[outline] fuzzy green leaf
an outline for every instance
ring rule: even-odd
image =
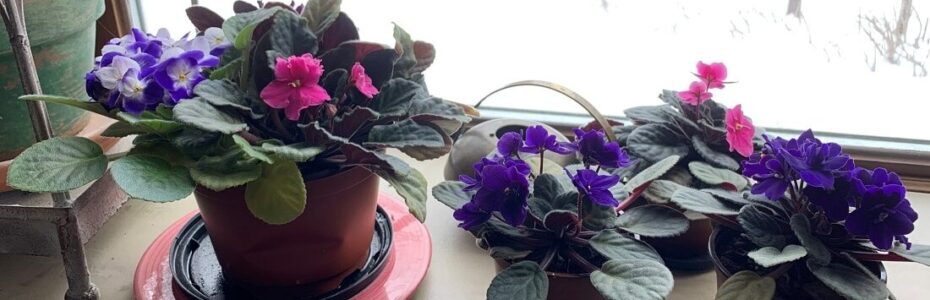
[[[744,236],[757,245],[761,247],[769,247],[782,248],[786,246],[790,237],[790,234],[783,224],[779,217],[766,207],[759,205],[745,205],[739,212],[737,220],[744,229]]]
[[[426,190],[428,183],[422,173],[415,169],[410,168],[405,176],[386,174],[380,172],[376,172],[380,176],[386,180],[396,190],[399,195],[404,198],[409,211],[421,222],[425,221],[427,209],[426,207],[427,201]]]
[[[498,274],[492,281],[487,291],[487,300],[543,300],[547,299],[549,287],[548,278],[546,274],[536,262],[532,261],[522,261],[513,264],[503,271]]]
[[[412,120],[409,119],[388,125],[377,125],[373,127],[369,133],[369,137],[366,145],[389,147],[402,149],[413,148],[441,148],[446,146],[445,140],[442,133],[430,126],[419,124]]]
[[[926,245],[917,244],[913,244],[910,250],[906,249],[903,244],[900,244],[895,247],[891,249],[891,251],[904,257],[912,261],[920,263],[925,265],[930,266],[930,246]]]
[[[641,126],[635,129],[630,135],[627,140],[627,150],[636,156],[652,162],[657,162],[671,156],[687,156],[690,152],[690,146],[682,142],[685,138],[677,131],[667,124],[661,123],[649,123]]]
[[[308,19],[301,18],[297,14],[286,10],[275,16],[273,25],[270,31],[271,47],[277,54],[285,57],[295,55],[300,55],[308,53],[312,54],[316,52],[318,47],[318,41],[312,27],[308,27]],[[339,10],[338,4],[336,4],[336,10],[333,19],[338,16]],[[339,2],[337,1],[325,1],[328,2]]]
[[[309,29],[318,36],[322,35],[337,18],[341,10],[341,0],[309,0],[306,4],[302,15]]]
[[[174,118],[180,122],[206,131],[230,134],[248,129],[248,126],[240,119],[224,112],[218,109],[201,98],[194,98],[179,103],[174,109]]]
[[[395,78],[390,80],[380,87],[380,92],[369,103],[369,107],[380,114],[382,118],[387,117],[402,117],[407,115],[411,106],[414,101],[419,101],[428,97],[428,94],[424,88],[418,84],[412,81],[400,78]]]
[[[161,135],[165,135],[179,131],[183,129],[183,125],[175,121],[162,119],[158,115],[143,113],[142,116],[136,116],[123,112],[118,112],[117,117],[127,123],[132,127],[136,127],[135,131],[143,133],[151,133]]]
[[[720,201],[710,194],[687,187],[684,187],[677,190],[673,195],[671,199],[672,202],[685,209],[705,214],[726,215],[735,215],[739,214],[739,211],[729,206],[725,203]]]
[[[245,111],[251,111],[249,102],[245,93],[241,90],[232,82],[228,80],[206,80],[198,84],[194,89],[194,93],[211,105],[218,107],[231,107]]]
[[[683,186],[673,181],[667,180],[655,180],[650,183],[648,188],[643,192],[643,196],[644,196],[649,200],[654,203],[665,203],[669,202],[671,198],[678,189],[683,187]]]
[[[653,164],[636,175],[624,184],[622,191],[631,192],[640,186],[647,183],[647,182],[655,180],[661,177],[673,167],[680,160],[680,156],[669,156]]]
[[[141,155],[130,155],[113,162],[111,170],[114,179],[119,186],[131,197],[154,202],[168,202],[182,199],[190,195],[194,190],[195,185],[186,168],[182,166],[174,166],[164,160],[153,156]]]
[[[738,190],[744,189],[748,184],[746,178],[739,174],[730,170],[717,168],[703,162],[698,161],[694,161],[688,164],[690,170],[693,175],[701,181],[711,185],[718,185],[726,183],[733,185]]]
[[[301,215],[305,211],[307,196],[307,191],[301,175],[295,162],[284,160],[280,160],[270,165],[262,165],[262,175],[256,180],[250,182],[246,185],[245,200],[249,211],[257,218],[269,224],[277,225],[289,223]]]
[[[674,115],[679,113],[672,109],[670,105],[659,105],[657,106],[643,106],[633,107],[625,110],[624,113],[627,117],[634,121],[644,123],[660,123],[673,121]]]
[[[717,300],[769,300],[773,298],[776,286],[775,280],[769,277],[759,275],[751,271],[740,271],[729,278],[718,288],[715,298]]]
[[[56,137],[35,144],[28,148],[15,158],[11,164],[7,176],[7,184],[19,190],[33,192],[61,192],[78,188],[102,177],[107,167],[107,159],[100,146],[88,139],[77,137]]]
[[[498,246],[496,247],[491,247],[489,250],[489,255],[495,259],[512,260],[523,259],[533,252],[529,250],[519,250],[508,247],[502,246]]]
[[[222,27],[227,41],[235,41],[234,45],[236,49],[243,49],[251,39],[254,30],[258,24],[271,17],[281,10],[281,7],[273,7],[266,9],[261,9],[236,15],[224,21]]]
[[[617,218],[617,227],[631,233],[637,234],[647,237],[668,237],[677,236],[687,231],[689,227],[689,221],[684,215],[676,210],[666,206],[656,205],[646,205],[632,208],[627,210]]]
[[[673,285],[673,275],[664,265],[655,261],[622,259],[624,260],[609,260],[602,265],[601,269],[591,273],[590,278],[593,285],[606,299],[614,300],[629,299],[664,299],[671,292]]]
[[[547,173],[537,176],[533,183],[533,195],[534,197],[543,199],[547,201],[552,201],[559,195],[563,194],[569,190],[574,188],[569,178],[564,173],[560,174],[553,174]]]
[[[464,191],[465,185],[464,183],[457,181],[444,181],[433,187],[432,192],[433,197],[441,203],[453,209],[458,209],[471,200],[472,193]]]
[[[394,67],[394,72],[395,76],[406,77],[408,76],[410,71],[417,63],[414,46],[414,42],[409,34],[402,28],[398,25],[394,23],[394,37],[397,45],[395,48],[400,50],[400,56],[395,60]]]
[[[232,138],[236,145],[249,157],[253,158],[271,165],[274,162],[272,158],[260,151],[259,151],[244,138],[238,135],[232,135]]]
[[[740,165],[737,161],[725,153],[721,153],[711,148],[704,141],[700,136],[694,135],[696,136],[692,136],[692,144],[697,153],[709,163],[717,167],[725,168],[734,171],[739,169]]]
[[[596,235],[590,239],[590,244],[592,248],[605,257],[609,259],[615,259],[622,260],[626,259],[637,260],[649,260],[662,262],[661,257],[649,246],[642,242],[627,237],[619,233],[615,230],[609,229],[602,230]]]
[[[415,116],[431,116],[440,117],[446,120],[453,120],[460,124],[471,122],[471,118],[465,112],[462,106],[447,100],[435,97],[430,97],[413,102],[408,115]]]
[[[426,214],[427,188],[428,183],[423,175],[417,170],[412,168],[406,163],[396,157],[374,151],[369,150],[355,143],[347,142],[341,146],[342,152],[346,154],[347,160],[346,165],[353,165],[362,166],[367,168],[389,182],[399,195],[404,198],[410,212],[422,222],[425,221]]]
[[[821,240],[814,236],[810,222],[804,214],[796,214],[791,217],[790,222],[790,226],[794,232],[795,235],[808,252],[809,259],[821,265],[826,265],[831,261],[832,257],[829,248],[826,247]]]
[[[102,136],[111,137],[125,137],[131,135],[144,134],[149,132],[146,129],[136,126],[124,121],[119,121],[112,124],[105,129],[101,134]]]
[[[742,193],[734,192],[722,189],[701,189],[702,192],[708,193],[716,197],[729,203],[730,204],[739,206],[751,204],[752,202],[744,198]]]
[[[50,95],[24,95],[18,98],[21,100],[34,101],[39,101],[70,106],[112,118],[114,117],[106,111],[105,107],[101,103],[81,100],[74,98]]]
[[[797,245],[790,244],[781,249],[770,247],[764,247],[747,253],[747,256],[753,260],[757,264],[763,267],[769,268],[781,264],[797,260],[807,256],[808,252],[804,247]]]
[[[219,172],[194,168],[190,168],[190,175],[195,182],[200,185],[215,191],[221,191],[230,188],[243,185],[258,179],[262,173],[261,165],[256,164],[251,168],[232,171]]]
[[[838,263],[831,263],[825,266],[820,265],[809,259],[807,263],[809,269],[815,276],[819,280],[842,296],[852,300],[878,300],[887,299],[891,293],[887,288],[884,283],[876,279],[874,275],[866,274],[862,270]]]
[[[279,145],[271,143],[263,143],[261,149],[262,151],[280,156],[296,162],[305,162],[312,159],[325,150],[325,148],[320,146],[310,146],[304,143],[285,145]]]

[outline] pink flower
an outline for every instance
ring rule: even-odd
[[[350,81],[352,81],[357,89],[364,95],[370,99],[379,93],[378,89],[372,85],[372,79],[365,73],[365,69],[360,63],[356,62],[352,67]]]
[[[695,106],[700,105],[711,98],[713,94],[707,91],[707,86],[704,82],[698,81],[692,82],[688,91],[682,91],[677,94],[682,100],[684,102]]]
[[[277,58],[275,68],[275,79],[262,90],[260,96],[270,108],[285,109],[285,115],[290,120],[295,121],[299,119],[301,111],[311,106],[319,106],[331,98],[325,89],[318,84],[323,72],[321,61],[308,54],[300,56],[291,56],[285,59]]]
[[[727,70],[726,66],[722,63],[713,63],[709,65],[699,61],[697,65],[697,76],[702,79],[709,88],[720,88],[720,89],[724,88],[724,81],[727,77]]]
[[[741,108],[741,105],[737,105],[733,108],[726,111],[726,128],[727,132],[726,139],[730,147],[729,151],[734,151],[734,150],[744,157],[749,157],[752,153],[754,149],[752,140],[755,134],[755,130],[751,120],[743,115]]]

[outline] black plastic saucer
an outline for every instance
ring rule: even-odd
[[[359,269],[346,278],[337,289],[315,297],[307,296],[312,287],[304,286],[278,287],[253,287],[225,279],[217,259],[201,215],[194,216],[182,229],[174,241],[169,258],[170,269],[176,284],[183,292],[193,299],[317,299],[334,300],[349,299],[363,290],[384,270],[393,241],[392,225],[387,213],[379,206],[376,215],[375,230],[367,262]]]

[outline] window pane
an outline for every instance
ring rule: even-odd
[[[651,1],[589,0],[561,1],[549,0],[397,1],[343,1],[343,10],[355,19],[363,39],[392,44],[390,21],[396,21],[416,39],[432,42],[437,48],[437,61],[426,74],[432,94],[471,104],[492,90],[512,81],[531,79],[550,80],[567,86],[583,95],[607,115],[621,115],[625,107],[661,104],[656,97],[662,89],[687,89],[696,61],[727,63],[730,81],[739,81],[715,92],[715,100],[730,106],[742,103],[745,112],[760,126],[789,129],[804,129],[861,135],[930,140],[927,118],[930,84],[926,68],[930,60],[930,38],[927,34],[930,0],[871,1],[867,0],[775,0],[771,1],[711,0]],[[519,88],[498,95],[486,105],[558,112],[582,112],[574,104],[550,92],[528,88]],[[149,31],[165,26],[176,34],[192,29],[180,14],[186,3],[167,4],[163,1],[143,1],[143,14]],[[226,16],[233,14],[228,0],[199,1]],[[902,19],[901,4],[910,5],[910,15]],[[800,14],[785,14],[794,10],[800,2]]]

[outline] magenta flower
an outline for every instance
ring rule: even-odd
[[[710,99],[714,95],[708,91],[707,84],[701,81],[695,81],[691,83],[688,91],[682,91],[677,94],[682,100],[684,102],[696,106],[700,105]]]
[[[726,66],[722,63],[718,63],[706,64],[701,61],[699,61],[697,65],[697,69],[698,73],[696,75],[703,80],[703,81],[710,89],[717,88],[724,88],[724,84],[727,76],[727,70]]]
[[[275,68],[275,79],[262,90],[260,95],[266,104],[273,108],[280,109],[285,109],[285,114],[289,120],[295,121],[299,119],[301,111],[312,106],[319,106],[331,98],[325,89],[318,84],[323,72],[321,61],[308,54],[300,56],[291,56],[287,58],[277,58]]]
[[[365,73],[365,69],[360,63],[356,62],[352,67],[350,80],[353,82],[355,87],[364,95],[368,98],[372,98],[379,93],[378,89],[372,85],[372,79]]]
[[[755,134],[754,127],[751,120],[743,115],[741,108],[741,105],[737,105],[732,109],[727,110],[726,115],[726,130],[727,132],[726,139],[729,145],[731,152],[735,150],[736,152],[745,157],[749,157],[752,153],[754,149],[752,140]]]

